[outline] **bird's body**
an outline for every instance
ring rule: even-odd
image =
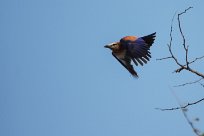
[[[119,42],[115,42],[105,46],[103,46],[112,50],[112,55],[128,70],[134,77],[138,77],[137,73],[136,72],[131,64],[131,61],[133,61],[137,67],[139,63],[142,67],[144,63],[146,64],[149,60],[151,57],[151,53],[149,52],[150,48],[154,42],[156,33],[152,33],[152,34],[142,37],[130,36],[123,37]]]

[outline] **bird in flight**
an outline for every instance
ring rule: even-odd
[[[104,46],[106,48],[108,48],[112,50],[112,54],[134,77],[138,77],[138,75],[131,64],[131,62],[132,60],[137,67],[139,63],[142,67],[144,63],[146,64],[150,59],[151,57],[150,48],[154,42],[156,36],[156,32],[149,35],[141,37],[131,36],[127,36],[122,38],[119,42],[115,42]]]

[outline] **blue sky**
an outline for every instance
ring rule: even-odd
[[[0,5],[0,62],[1,66],[0,71],[0,136],[125,136],[133,136],[137,135],[144,136],[150,135],[153,136],[164,135],[168,136],[177,135],[184,135],[193,136],[194,134],[180,111],[162,112],[154,109],[158,107],[165,108],[178,106],[171,90],[173,90],[179,98],[182,104],[200,99],[204,96],[203,88],[197,84],[180,88],[175,88],[171,86],[198,79],[196,76],[185,72],[178,74],[171,74],[178,67],[171,61],[156,61],[156,59],[168,56],[167,44],[169,41],[169,33],[172,16],[177,11],[179,12],[190,6],[195,7],[182,17],[182,22],[187,41],[190,46],[190,57],[198,57],[204,54],[202,42],[204,29],[203,8],[204,1],[198,0],[197,1],[175,0],[169,1],[157,0],[152,1],[148,0],[139,1],[133,0],[105,0],[101,1],[93,0],[8,0],[1,0]],[[111,52],[103,47],[104,45],[118,40],[124,36],[129,35],[143,36],[151,33],[157,31],[157,36],[154,44],[151,49],[152,55],[151,61],[143,67],[134,67],[141,78],[135,79],[112,57]],[[204,104],[201,103],[188,109],[189,119],[200,118],[200,122],[194,122],[197,128],[204,132],[203,123],[204,123],[203,108]],[[174,50],[177,56],[182,59],[183,53],[181,46],[180,34],[178,35],[177,25],[175,20],[174,43]],[[202,72],[204,64],[200,61],[193,65],[194,68]]]

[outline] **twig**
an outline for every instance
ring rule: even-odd
[[[171,56],[170,56],[173,60],[174,58],[175,63],[176,62],[181,68],[182,66],[178,61],[176,57],[174,55],[171,48],[172,48],[172,44],[173,38],[172,34],[173,30],[173,24],[174,18],[176,14],[176,12],[173,17],[171,22],[170,33],[170,40],[169,44],[167,44],[169,51]]]
[[[202,101],[204,101],[204,98],[203,98],[199,100],[191,103],[186,104],[185,106],[176,107],[172,108],[163,108],[165,109],[161,108],[155,108],[155,109],[163,111],[169,111],[173,110],[184,109],[188,107],[189,106],[194,105]]]
[[[182,15],[192,8],[194,7],[190,7],[186,9],[184,9],[186,10],[178,14],[177,18],[179,27],[179,30],[182,37],[183,43],[183,47],[185,51],[185,64],[181,64],[177,58],[172,51],[172,44],[173,36],[172,38],[173,27],[173,23],[175,15],[175,13],[172,19],[170,31],[170,41],[168,45],[167,44],[168,48],[170,55],[171,56],[159,59],[157,60],[163,60],[167,59],[172,58],[179,67],[179,68],[174,71],[174,72],[178,73],[182,71],[182,70],[186,70],[203,78],[204,78],[204,74],[201,73],[189,67],[189,64],[191,64],[198,60],[199,59],[200,59],[204,58],[204,56],[197,58],[190,62],[188,60],[188,46],[186,44],[186,40],[181,27],[181,23],[180,19],[181,15]]]
[[[192,129],[194,133],[198,136],[201,136],[200,132],[194,125],[192,121],[188,118],[187,113],[187,109],[186,109],[188,106],[196,104],[204,100],[204,98],[203,98],[198,101],[191,103],[186,104],[188,105],[183,106],[182,107],[178,98],[174,92],[173,90],[172,92],[173,94],[176,99],[176,100],[179,105],[179,107],[167,109],[163,109],[157,108],[157,109],[162,111],[171,110],[175,110],[180,109],[182,112],[186,120]]]
[[[158,62],[158,60],[171,59],[173,57],[169,56],[171,57],[167,57],[156,59]]]
[[[204,84],[203,84],[199,82],[202,87],[204,87]]]
[[[180,16],[182,15],[192,8],[194,7],[190,7],[186,9],[184,9],[186,10],[178,14],[177,18],[179,27],[179,30],[183,40],[183,45],[185,52],[186,56],[185,54],[186,61],[186,65],[188,69],[189,66],[188,57],[188,46],[186,46],[186,40],[182,30],[181,25]]]
[[[187,63],[190,64],[191,64],[195,62],[200,59],[203,59],[204,57],[204,56],[203,56],[196,58],[192,61]],[[174,72],[178,73],[182,71],[183,70],[185,66],[187,66],[186,64],[182,66],[184,66],[184,67],[181,67],[175,70]]]
[[[200,133],[198,129],[194,126],[193,122],[189,119],[187,115],[187,111],[186,107],[182,107],[178,97],[177,98],[176,94],[172,91],[173,94],[176,99],[177,103],[178,103],[183,114],[186,120],[192,129],[194,133],[198,136],[200,136]]]
[[[181,107],[181,110],[186,120],[192,129],[194,133],[198,136],[201,136],[199,130],[196,128],[195,127],[193,123],[188,117],[186,112],[184,108],[183,110]]]
[[[204,57],[204,56],[200,56],[202,57],[195,58],[193,61],[189,62],[189,64],[193,63],[200,59],[203,59]]]
[[[203,78],[201,78],[197,80],[192,82],[189,82],[182,84],[174,86],[175,87],[179,87],[192,84],[199,83],[199,81],[203,80]]]

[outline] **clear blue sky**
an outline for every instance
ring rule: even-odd
[[[187,41],[190,46],[191,57],[196,57],[204,55],[204,48],[202,43],[204,27],[203,9],[204,1],[198,0],[171,0],[167,1],[161,0],[143,0],[141,1],[131,0],[33,0],[0,0],[0,7],[0,115],[0,135],[3,136],[164,136],[173,136],[177,135],[194,136],[194,134],[184,118],[181,111],[163,112],[154,109],[157,107],[165,108],[178,106],[172,93],[170,88],[177,94],[182,104],[200,99],[204,96],[204,92],[202,87],[198,85],[188,86],[181,88],[175,88],[171,86],[195,80],[198,78],[186,72],[179,74],[171,74],[178,67],[171,61],[157,61],[155,59],[168,56],[167,45],[169,41],[169,34],[171,19],[175,11],[182,11],[189,6],[195,7],[182,17],[184,31],[186,34]],[[111,52],[103,47],[104,45],[118,40],[122,37],[128,35],[144,36],[156,31],[157,33],[155,44],[151,47],[152,57],[150,62],[142,67],[135,67],[140,77],[139,79],[135,79],[112,57]],[[200,117],[200,122],[195,122],[195,124],[200,130],[204,131],[204,104],[202,103],[190,108],[188,114],[190,119]],[[178,50],[181,45],[180,36],[176,34],[179,31],[174,31],[175,40],[174,45],[174,50],[181,59],[183,55],[183,50]],[[201,60],[193,66],[202,72],[204,66]],[[177,29],[175,21],[174,25]]]

